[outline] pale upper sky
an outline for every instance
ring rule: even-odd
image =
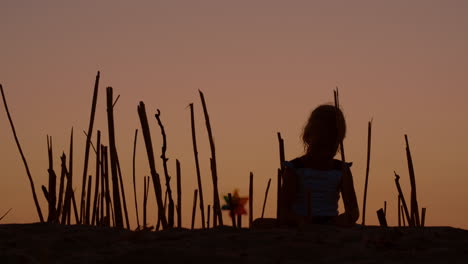
[[[427,224],[467,228],[468,177],[465,166],[468,160],[468,86],[468,1],[131,1],[101,1],[2,1],[0,11],[0,81],[3,85],[22,145],[30,165],[44,213],[48,210],[39,186],[47,184],[46,135],[53,135],[56,164],[60,153],[67,150],[70,130],[75,128],[75,176],[81,177],[85,137],[82,131],[87,129],[94,78],[97,71],[102,71],[101,87],[95,128],[102,130],[106,142],[105,86],[112,86],[121,97],[115,109],[118,147],[126,184],[127,204],[133,204],[131,177],[131,159],[134,129],[140,128],[136,107],[140,99],[146,102],[157,158],[160,152],[161,134],[153,115],[158,107],[166,127],[171,174],[175,176],[175,158],[182,163],[184,225],[189,226],[193,191],[197,187],[191,141],[189,103],[195,103],[199,149],[206,204],[212,204],[209,165],[209,146],[197,89],[204,91],[210,113],[217,149],[220,194],[225,194],[239,187],[241,194],[248,194],[248,173],[253,170],[255,177],[255,217],[259,217],[268,178],[276,179],[278,160],[276,132],[281,132],[285,140],[287,160],[301,155],[300,133],[310,111],[319,104],[332,102],[334,88],[338,85],[348,125],[345,147],[347,158],[353,162],[354,181],[360,207],[362,203],[366,159],[367,123],[373,117],[373,140],[366,223],[377,224],[376,212],[387,200],[389,224],[396,224],[396,191],[393,174],[394,169],[402,176],[401,182],[409,200],[409,185],[403,134],[409,135],[416,172],[420,207],[427,207]],[[2,223],[38,222],[26,174],[3,109],[0,115],[0,168],[2,180],[0,187],[0,214],[11,207],[12,211]],[[140,134],[137,156],[138,196],[141,205],[143,177],[149,173],[143,141]],[[267,216],[275,216],[275,194],[272,190],[267,205]],[[154,219],[155,203],[152,195],[149,204]],[[162,167],[159,159],[156,167],[162,175]],[[130,219],[135,223],[134,207]]]

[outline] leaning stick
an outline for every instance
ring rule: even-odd
[[[217,165],[216,160],[215,148],[215,144],[213,138],[210,122],[207,108],[204,95],[199,89],[199,92],[203,108],[206,124],[210,144],[211,154],[211,158],[210,162],[212,174],[214,199],[213,206],[213,214],[214,218],[219,220],[219,223],[222,227],[223,223],[223,220],[220,205],[218,187]],[[216,225],[215,221],[213,224]]]
[[[403,227],[406,226],[405,218],[406,217],[402,216]],[[404,209],[403,204],[400,208],[403,213],[404,211]]]
[[[367,151],[367,159],[366,172],[366,176],[364,190],[363,206],[362,225],[365,226],[366,206],[367,193],[368,181],[370,164],[371,144],[371,136],[372,124],[372,120],[368,122],[368,132]]]
[[[100,162],[101,148],[100,146],[101,134],[99,129],[97,132],[97,142],[96,147],[97,145],[96,154],[96,172],[95,179],[96,177],[95,184],[95,189],[93,205],[93,213],[91,219],[91,225],[95,225],[95,220],[97,219],[96,214],[98,211],[97,209],[99,201],[98,195],[99,197],[99,180],[101,176],[100,173]]]
[[[421,227],[425,227],[425,220],[426,212],[426,208],[422,208],[421,219]]]
[[[269,190],[271,182],[271,177],[268,182],[265,194],[264,201],[263,205],[262,210],[261,218],[264,218],[264,213],[267,200]]]
[[[197,180],[199,193],[200,201],[200,212],[202,224],[202,227],[204,230],[205,226],[205,221],[204,204],[203,193],[202,184],[201,180],[199,163],[197,146],[196,137],[196,133],[194,115],[193,103],[192,103],[188,106],[190,106],[191,120],[191,126],[192,138],[194,155],[196,168]]]
[[[133,182],[134,192],[135,208],[137,224],[137,229],[140,229],[140,224],[139,220],[138,207],[136,191],[136,172],[135,174],[136,168],[136,147],[137,143],[138,129],[135,130],[134,143],[133,150],[132,169]]]
[[[138,112],[141,124],[142,130],[143,135],[145,142],[150,170],[153,182],[158,209],[158,214],[162,222],[163,229],[167,229],[167,222],[165,214],[163,207],[162,195],[161,186],[159,175],[156,171],[155,164],[154,154],[151,137],[148,121],[146,113],[145,104],[141,101],[138,107]]]
[[[58,202],[56,216],[56,222],[59,222],[60,216],[62,212],[62,208],[64,192],[64,187],[65,175],[67,174],[66,167],[66,157],[64,153],[63,153],[61,157],[61,172],[58,197]]]
[[[194,198],[192,214],[191,228],[192,230],[194,229],[194,225],[196,212],[197,198],[198,191],[199,190],[195,189],[194,194]]]
[[[8,213],[13,209],[11,207],[9,210],[0,217],[0,221],[5,217],[9,214]]]
[[[412,219],[414,216],[413,222],[416,226],[420,226],[420,222],[418,205],[416,191],[416,185],[414,169],[409,144],[407,135],[405,135],[406,149],[407,158],[409,174],[410,178],[411,188],[411,205],[410,203],[411,209],[410,211]]]
[[[253,174],[254,173],[250,172],[249,183],[249,228],[253,227],[252,226],[253,220]]]
[[[33,198],[39,218],[40,222],[44,222],[44,220],[40,206],[37,197],[35,190],[34,184],[26,159],[24,155],[19,141],[16,132],[10,113],[7,104],[6,99],[2,85],[0,83],[0,88],[4,105],[10,124],[15,140],[23,162],[26,170],[27,175],[29,180]]]
[[[409,226],[413,227],[414,225],[412,221],[413,220],[410,216],[403,193],[401,189],[401,187],[399,183],[400,176],[394,172],[395,176],[395,181],[398,192],[400,197],[401,197],[401,201],[403,206],[407,221]]]
[[[82,189],[80,203],[80,212],[82,212],[84,204],[84,195],[86,183],[87,172],[88,168],[89,154],[90,146],[93,130],[94,121],[97,101],[98,93],[99,82],[100,76],[100,72],[98,71],[96,76],[93,95],[90,119],[87,136],[86,143],[85,151],[84,166],[83,174]],[[81,213],[80,215],[80,223],[81,223],[83,219],[83,215]]]
[[[155,115],[156,118],[159,126],[160,126],[161,132],[163,138],[162,151],[161,158],[163,162],[163,168],[165,177],[166,185],[166,191],[168,198],[169,202],[168,203],[168,227],[171,228],[174,226],[174,204],[172,196],[172,191],[170,185],[170,178],[168,170],[167,165],[168,158],[166,157],[167,145],[167,140],[165,130],[160,117],[160,111],[161,110],[157,109],[157,113]]]
[[[176,170],[177,190],[177,227],[180,228],[182,227],[182,199],[181,180],[181,170],[180,163],[178,159],[176,159]]]
[[[207,214],[207,229],[211,228],[210,227],[210,217],[211,207],[209,204],[207,210],[208,211]]]
[[[401,206],[401,198],[398,194],[398,201],[397,205],[399,206],[397,206],[398,212],[398,227],[401,227],[401,208],[400,210]]]
[[[149,182],[149,176],[145,176],[144,178],[144,182],[143,207],[143,229],[146,229],[147,223],[147,202],[148,198]]]
[[[378,219],[381,227],[386,227],[388,226],[387,223],[385,214],[383,209],[382,208],[377,211],[377,213]]]
[[[123,228],[123,220],[120,196],[118,179],[117,160],[117,154],[115,138],[114,120],[113,109],[113,88],[108,86],[106,90],[107,98],[107,113],[109,136],[109,144],[110,152],[109,150],[110,158],[110,164],[112,180],[113,200],[114,203],[115,225],[118,228]]]

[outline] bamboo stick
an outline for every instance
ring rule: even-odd
[[[144,138],[147,151],[148,160],[149,164],[155,192],[156,200],[158,207],[158,214],[161,219],[162,223],[163,229],[167,229],[167,222],[165,214],[163,209],[163,205],[161,189],[161,185],[159,175],[156,171],[155,164],[154,154],[153,149],[151,138],[150,131],[147,118],[145,106],[141,101],[138,107],[138,112],[142,128],[142,131]]]
[[[178,159],[176,159],[176,163],[177,187],[177,216],[178,214],[177,223],[177,227],[180,228],[182,227],[182,199],[181,180],[181,170],[180,163]]]
[[[399,194],[398,197],[398,207],[397,205],[398,211],[398,227],[401,227],[401,208],[400,210],[401,206],[401,198]]]
[[[47,202],[49,203],[49,194],[45,186],[43,185],[42,184],[41,189]]]
[[[211,169],[212,173],[213,187],[214,200],[213,205],[213,213],[214,217],[218,219],[221,226],[223,225],[223,220],[220,205],[218,187],[218,182],[217,167],[215,149],[215,145],[213,137],[207,108],[204,95],[199,89],[199,92],[203,108],[206,124],[210,145],[211,153],[212,155],[210,161]]]
[[[249,228],[252,228],[253,218],[253,174],[254,173],[250,172],[249,183]]]
[[[144,182],[144,190],[143,207],[143,229],[146,229],[147,223],[147,203],[149,183],[147,183],[147,178],[145,175]],[[148,178],[149,180],[149,175]]]
[[[383,209],[382,208],[377,211],[377,213],[379,222],[381,227],[388,227],[385,214]]]
[[[53,156],[52,141],[52,137],[47,136],[48,160],[49,158],[49,167],[48,171],[49,175],[48,192],[49,190],[48,199],[49,206],[48,209],[49,209],[48,222],[55,222],[56,218],[56,177],[57,179],[55,172],[53,168]]]
[[[420,226],[420,222],[418,205],[417,198],[416,189],[416,185],[414,169],[409,144],[407,135],[403,135],[405,136],[406,148],[406,150],[408,166],[409,173],[411,186],[411,205],[410,203],[411,208],[410,212],[411,212],[412,219],[414,215],[413,223],[417,226]]]
[[[134,140],[132,166],[132,171],[133,181],[134,193],[135,207],[137,226],[137,230],[141,229],[140,228],[140,224],[138,211],[138,207],[136,189],[136,172],[135,174],[136,168],[136,150],[138,133],[138,129],[135,130]]]
[[[59,221],[62,211],[63,213],[62,206],[63,204],[64,188],[65,177],[67,173],[66,168],[66,157],[64,153],[62,153],[61,160],[61,172],[59,188],[58,201],[56,216],[56,222],[61,222]]]
[[[282,137],[280,132],[277,132],[278,141],[279,145],[279,149],[280,167],[279,167],[283,173],[284,167],[285,158],[284,141]]]
[[[93,176],[89,175],[88,180],[88,186],[86,196],[87,194],[86,203],[85,220],[85,224],[88,225],[90,225],[90,207],[91,197],[92,177]]]
[[[399,183],[400,176],[394,172],[395,176],[395,181],[396,185],[399,195],[401,198],[401,200],[404,210],[408,223],[409,226],[413,227],[414,225],[410,216],[403,193],[401,189],[401,187]]]
[[[210,217],[211,207],[209,204],[207,210],[208,210],[207,217],[207,229],[211,228],[210,227]]]
[[[105,217],[105,226],[110,226],[111,210],[111,205],[109,175],[109,164],[108,151],[108,147],[106,146],[104,147],[103,148],[103,156],[102,160],[103,169],[102,173],[105,184],[104,192],[105,210],[106,210]]]
[[[101,134],[99,129],[97,132],[97,140],[96,147],[97,145],[96,154],[96,172],[95,179],[96,177],[95,184],[95,189],[93,205],[93,212],[91,220],[91,225],[95,225],[97,217],[96,218],[96,213],[99,212],[96,208],[98,207],[99,203],[98,192],[99,194],[99,180],[101,177],[100,173],[101,151],[101,142],[100,144],[101,138]]]
[[[282,197],[281,193],[282,179],[282,174],[281,169],[278,169],[277,172],[277,204],[276,219],[278,219],[277,224],[279,224],[279,219],[282,219],[281,212],[281,203]]]
[[[191,120],[191,128],[193,147],[195,162],[196,167],[197,181],[199,193],[200,201],[200,212],[202,224],[202,227],[204,230],[205,226],[205,220],[204,205],[203,192],[201,179],[199,163],[197,146],[195,125],[194,112],[193,103],[192,103],[188,106],[190,106]]]
[[[421,227],[425,227],[425,220],[426,212],[426,208],[422,208],[421,219]]]
[[[229,215],[231,219],[232,223],[232,227],[236,228],[236,223],[235,218],[234,211],[232,207],[232,194],[230,193],[228,193],[228,201],[229,201],[228,205],[230,208]]]
[[[80,211],[84,210],[83,209],[84,203],[84,195],[86,184],[86,180],[88,167],[89,155],[90,146],[93,130],[94,121],[95,117],[95,113],[97,102],[99,82],[100,77],[100,73],[98,70],[95,80],[92,102],[92,104],[90,118],[86,142],[85,152],[84,165],[83,174],[82,189],[80,203]],[[80,224],[82,221],[82,214],[80,214]]]
[[[384,207],[383,211],[385,216],[386,216],[387,206],[387,201],[384,201]]]
[[[168,227],[171,228],[174,226],[174,203],[172,195],[172,191],[170,185],[170,178],[168,170],[167,165],[168,158],[166,157],[167,145],[167,139],[164,127],[161,120],[161,114],[159,109],[157,109],[157,113],[155,115],[156,118],[159,126],[161,130],[162,138],[163,136],[162,152],[161,156],[160,156],[163,162],[163,167],[166,183],[166,191],[168,198]]]
[[[24,165],[26,170],[27,175],[29,180],[32,193],[34,202],[39,218],[40,222],[44,222],[44,220],[40,206],[37,197],[35,190],[34,184],[25,156],[23,153],[19,140],[17,136],[15,128],[10,114],[6,100],[6,98],[4,92],[3,87],[0,83],[0,90],[1,92],[4,105],[9,121],[13,134],[14,138],[22,159]]]
[[[191,229],[192,231],[194,228],[195,219],[196,211],[197,199],[198,189],[195,189],[194,194],[194,198],[192,214]]]
[[[263,219],[264,217],[264,213],[267,200],[269,190],[271,182],[271,177],[268,182],[265,194],[264,201],[263,205],[262,210],[261,218]]]
[[[128,213],[127,209],[126,200],[125,191],[123,183],[122,174],[119,160],[117,152],[116,153],[116,159],[118,172],[119,178],[119,184],[122,197],[122,202],[126,224],[127,229],[131,229],[130,228]]]
[[[372,120],[368,122],[368,132],[367,151],[367,157],[366,174],[364,190],[363,206],[362,221],[362,225],[365,226],[366,206],[367,193],[368,183],[369,173],[370,165],[371,145],[371,140],[372,124]]]
[[[402,217],[403,227],[407,226],[406,225],[405,217],[403,215]],[[401,211],[404,212],[404,208],[402,204],[401,209]]]
[[[106,91],[107,97],[107,114],[109,135],[110,161],[111,174],[112,178],[113,196],[114,210],[116,226],[118,228],[123,228],[123,221],[121,204],[118,179],[117,162],[117,154],[115,138],[114,122],[113,109],[113,91],[112,87],[107,87]]]

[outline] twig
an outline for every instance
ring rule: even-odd
[[[0,221],[9,214],[9,213],[12,209],[11,207],[9,210],[0,217]]]
[[[66,166],[66,157],[64,153],[63,153],[61,157],[61,172],[59,189],[58,202],[56,216],[56,222],[59,222],[60,217],[62,210],[63,199],[64,193],[64,187],[65,177],[68,172],[67,173]]]
[[[207,229],[211,228],[210,227],[210,217],[211,207],[209,204],[207,210],[208,211],[207,214]]]
[[[266,190],[265,195],[262,211],[261,217],[263,220],[264,216],[264,213],[267,200],[269,190],[271,182],[271,177],[268,182]]]
[[[86,196],[87,194],[86,202],[85,219],[85,224],[88,225],[90,224],[90,211],[91,193],[92,181],[92,177],[93,176],[89,175],[88,180],[88,186]]]
[[[394,172],[395,176],[395,181],[398,192],[401,199],[401,200],[404,210],[408,223],[409,226],[414,226],[412,220],[408,211],[408,210],[404,196],[399,183],[400,176]]]
[[[53,156],[52,137],[47,136],[47,145],[48,151],[49,167],[48,171],[49,177],[49,181],[48,192],[49,190],[48,199],[49,207],[48,222],[55,222],[56,218],[56,177],[57,179],[55,172],[53,168]]]
[[[425,220],[426,212],[426,208],[422,208],[421,219],[421,227],[425,227]]]
[[[162,138],[163,136],[162,152],[161,156],[160,156],[163,162],[163,166],[166,183],[166,190],[169,202],[168,205],[168,227],[171,228],[174,226],[174,204],[172,196],[172,191],[170,185],[170,177],[168,171],[167,164],[168,158],[166,157],[167,145],[167,139],[164,127],[161,120],[160,116],[161,114],[159,109],[157,109],[157,113],[155,115],[156,118],[159,126],[161,130]]]
[[[95,154],[97,154],[97,150],[93,143],[92,142],[91,140],[90,145],[93,149]],[[86,131],[83,130],[84,135],[87,137],[88,137],[88,133],[87,135]]]
[[[218,219],[221,226],[223,225],[223,220],[220,205],[218,187],[217,165],[216,162],[215,146],[212,133],[208,112],[206,105],[205,99],[203,94],[199,89],[199,92],[203,108],[206,124],[210,145],[211,153],[211,157],[210,162],[212,174],[214,199],[213,206],[213,213],[214,219]],[[216,225],[216,221],[212,224]]]
[[[197,180],[200,199],[200,212],[202,224],[202,228],[204,229],[205,227],[205,220],[204,205],[203,192],[201,179],[199,163],[197,146],[196,137],[196,133],[194,115],[193,103],[192,103],[188,106],[190,106],[191,120],[191,126],[192,138],[194,155],[196,168]]]
[[[123,182],[121,169],[119,160],[117,152],[116,153],[116,159],[118,172],[119,178],[119,183],[122,196],[122,203],[124,211],[125,218],[126,224],[127,229],[130,229],[130,227],[128,213],[127,209],[125,192]]]
[[[4,105],[10,124],[15,140],[27,173],[28,178],[29,180],[33,198],[36,208],[40,221],[40,222],[44,222],[44,220],[40,206],[37,197],[35,190],[34,184],[26,159],[24,155],[19,141],[16,132],[10,113],[7,105],[6,98],[4,92],[3,87],[0,83],[0,88]]]
[[[162,223],[163,229],[167,229],[167,222],[164,210],[163,209],[163,203],[162,198],[161,185],[159,175],[156,171],[154,155],[151,137],[150,131],[147,118],[145,104],[141,101],[138,107],[138,112],[141,124],[143,134],[145,142],[150,170],[153,182],[158,209],[158,214],[161,219]]]
[[[85,191],[87,174],[89,158],[89,152],[90,146],[93,130],[95,115],[96,107],[97,103],[98,91],[100,75],[100,72],[98,71],[96,76],[93,94],[91,111],[90,118],[86,142],[85,152],[84,165],[83,173],[81,197],[80,202],[80,212],[82,212],[84,204],[84,193]],[[79,222],[81,223],[82,219],[82,214],[80,214]]]
[[[99,129],[97,132],[97,145],[98,147],[96,153],[96,170],[95,191],[93,205],[93,213],[91,221],[91,225],[95,225],[95,220],[99,218],[95,216],[98,211],[97,208],[99,205],[99,200],[98,196],[99,190],[99,180],[101,177],[100,173],[101,151],[100,145],[102,144],[100,143],[101,137],[101,133]],[[101,184],[102,186],[102,181]]]
[[[362,221],[362,225],[365,226],[366,206],[367,193],[368,181],[370,165],[371,144],[371,136],[372,124],[372,120],[368,122],[368,132],[367,151],[367,159],[366,172],[366,176],[364,190],[363,206]]]

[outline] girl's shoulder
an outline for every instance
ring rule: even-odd
[[[294,159],[289,161],[285,161],[285,163],[284,165],[288,168],[304,168],[306,167],[302,158],[303,157],[298,157]],[[341,160],[333,159],[332,164],[332,170],[341,170],[343,167],[343,163]],[[344,166],[345,165],[348,169],[349,168],[351,167],[353,163],[351,162],[345,162]]]

